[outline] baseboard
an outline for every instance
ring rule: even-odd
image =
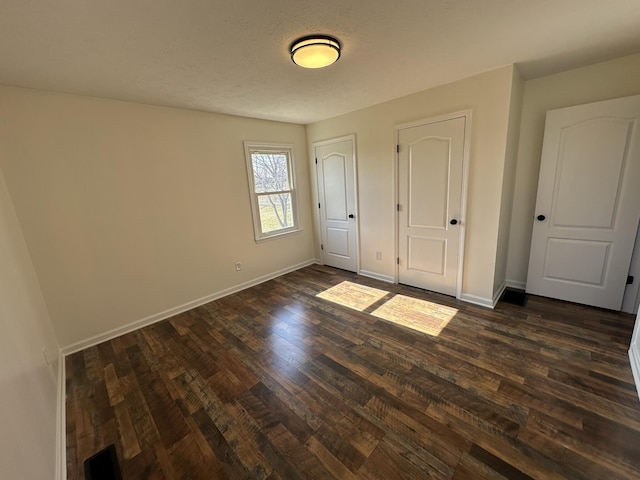
[[[493,309],[495,305],[492,299],[477,296],[469,294],[462,294],[459,299],[466,302],[484,307]]]
[[[495,308],[502,295],[507,287],[506,281],[505,280],[500,286],[494,294],[492,301],[492,308]]]
[[[55,461],[56,467],[55,480],[67,480],[66,461],[66,400],[65,367],[65,356],[61,349],[58,358],[57,383],[57,401],[56,424],[56,450]]]
[[[359,270],[358,274],[366,277],[371,278],[385,282],[390,283],[395,283],[394,277],[390,276],[381,274],[365,270]]]
[[[260,277],[252,280],[223,290],[145,318],[65,347],[60,350],[58,362],[56,430],[56,450],[55,461],[56,465],[55,480],[66,480],[67,476],[66,461],[66,386],[65,357],[68,355],[146,326],[161,321],[209,302],[251,287],[307,266],[320,262],[316,259],[312,259]]]
[[[128,324],[64,347],[62,350],[63,356],[74,353],[131,332],[146,326],[169,318],[207,303],[243,290],[283,275],[316,263],[316,259],[312,259],[280,270],[208,295],[203,297],[169,309]]]
[[[507,279],[506,282],[506,286],[512,288],[520,290],[526,290],[526,283],[524,282],[513,280]]]
[[[640,399],[640,353],[637,348],[634,348],[633,342],[632,345],[628,352],[629,354],[630,364],[638,396]]]

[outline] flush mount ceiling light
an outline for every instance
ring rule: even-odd
[[[290,47],[291,57],[294,63],[305,68],[321,68],[332,64],[340,58],[340,54],[341,46],[338,40],[332,37],[324,35],[314,35],[301,38],[293,42]]]

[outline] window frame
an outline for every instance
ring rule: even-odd
[[[256,243],[284,236],[301,231],[298,218],[298,199],[296,183],[295,169],[294,144],[286,143],[276,143],[244,141],[245,160],[246,166],[250,198],[255,239]],[[284,154],[287,159],[287,163],[290,189],[271,192],[256,192],[256,187],[252,155],[254,153],[277,154]],[[260,197],[279,194],[280,193],[289,193],[291,197],[291,204],[290,202],[292,224],[291,226],[263,233],[260,212],[259,201]]]

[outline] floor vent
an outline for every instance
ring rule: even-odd
[[[520,306],[525,306],[528,299],[528,294],[523,290],[516,289],[512,288],[506,288],[503,294],[499,300],[503,302]]]
[[[116,452],[115,445],[111,445],[84,461],[85,480],[122,480]]]

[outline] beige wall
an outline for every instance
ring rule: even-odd
[[[514,203],[512,216],[507,277],[510,284],[523,287],[526,280],[536,197],[545,118],[547,110],[637,94],[640,94],[640,53],[618,59],[560,73],[525,82],[520,132]]]
[[[508,251],[514,194],[520,126],[524,82],[516,67],[514,68],[511,89],[511,94],[505,162],[504,177],[502,185],[502,197],[500,210],[499,231],[496,254],[496,271],[494,279],[494,301],[496,301],[506,285],[508,258]]]
[[[2,130],[0,134],[0,163],[61,345],[66,346],[314,258],[319,253],[311,216],[307,143],[352,133],[357,136],[361,270],[390,279],[395,275],[394,186],[394,129],[398,124],[471,108],[472,132],[463,292],[470,299],[490,300],[506,277],[515,286],[525,282],[545,113],[548,109],[640,93],[640,54],[525,82],[519,143],[506,135],[517,128],[517,100],[520,79],[510,66],[311,125],[303,126],[6,87],[0,88]],[[296,170],[300,192],[300,218],[304,231],[289,238],[256,244],[253,237],[242,145],[243,140],[293,142],[296,146]],[[514,145],[518,147],[515,190],[511,192],[512,161]],[[233,262],[243,261],[243,272],[235,272]],[[382,251],[382,261],[376,261],[375,251]],[[508,200],[513,194],[513,210]]]
[[[362,272],[393,279],[395,271],[395,248],[394,207],[395,203],[394,174],[395,143],[394,128],[403,123],[467,109],[472,109],[470,166],[468,191],[463,289],[463,296],[472,301],[488,302],[492,300],[500,210],[513,67],[509,66],[466,79],[307,126],[308,143],[356,133],[359,200],[360,254]],[[376,261],[375,251],[382,251],[382,261]]]
[[[0,479],[49,479],[55,476],[56,417],[56,388],[55,371],[47,367],[42,351],[44,347],[49,358],[57,361],[58,347],[46,307],[2,175],[0,171],[0,323],[2,330],[0,337]]]
[[[305,130],[304,126],[22,89],[4,87],[0,89],[0,162],[61,346],[67,346],[145,318],[314,258]],[[302,232],[257,244],[254,239],[242,140],[294,143]],[[236,273],[233,262],[242,261],[243,270]]]

